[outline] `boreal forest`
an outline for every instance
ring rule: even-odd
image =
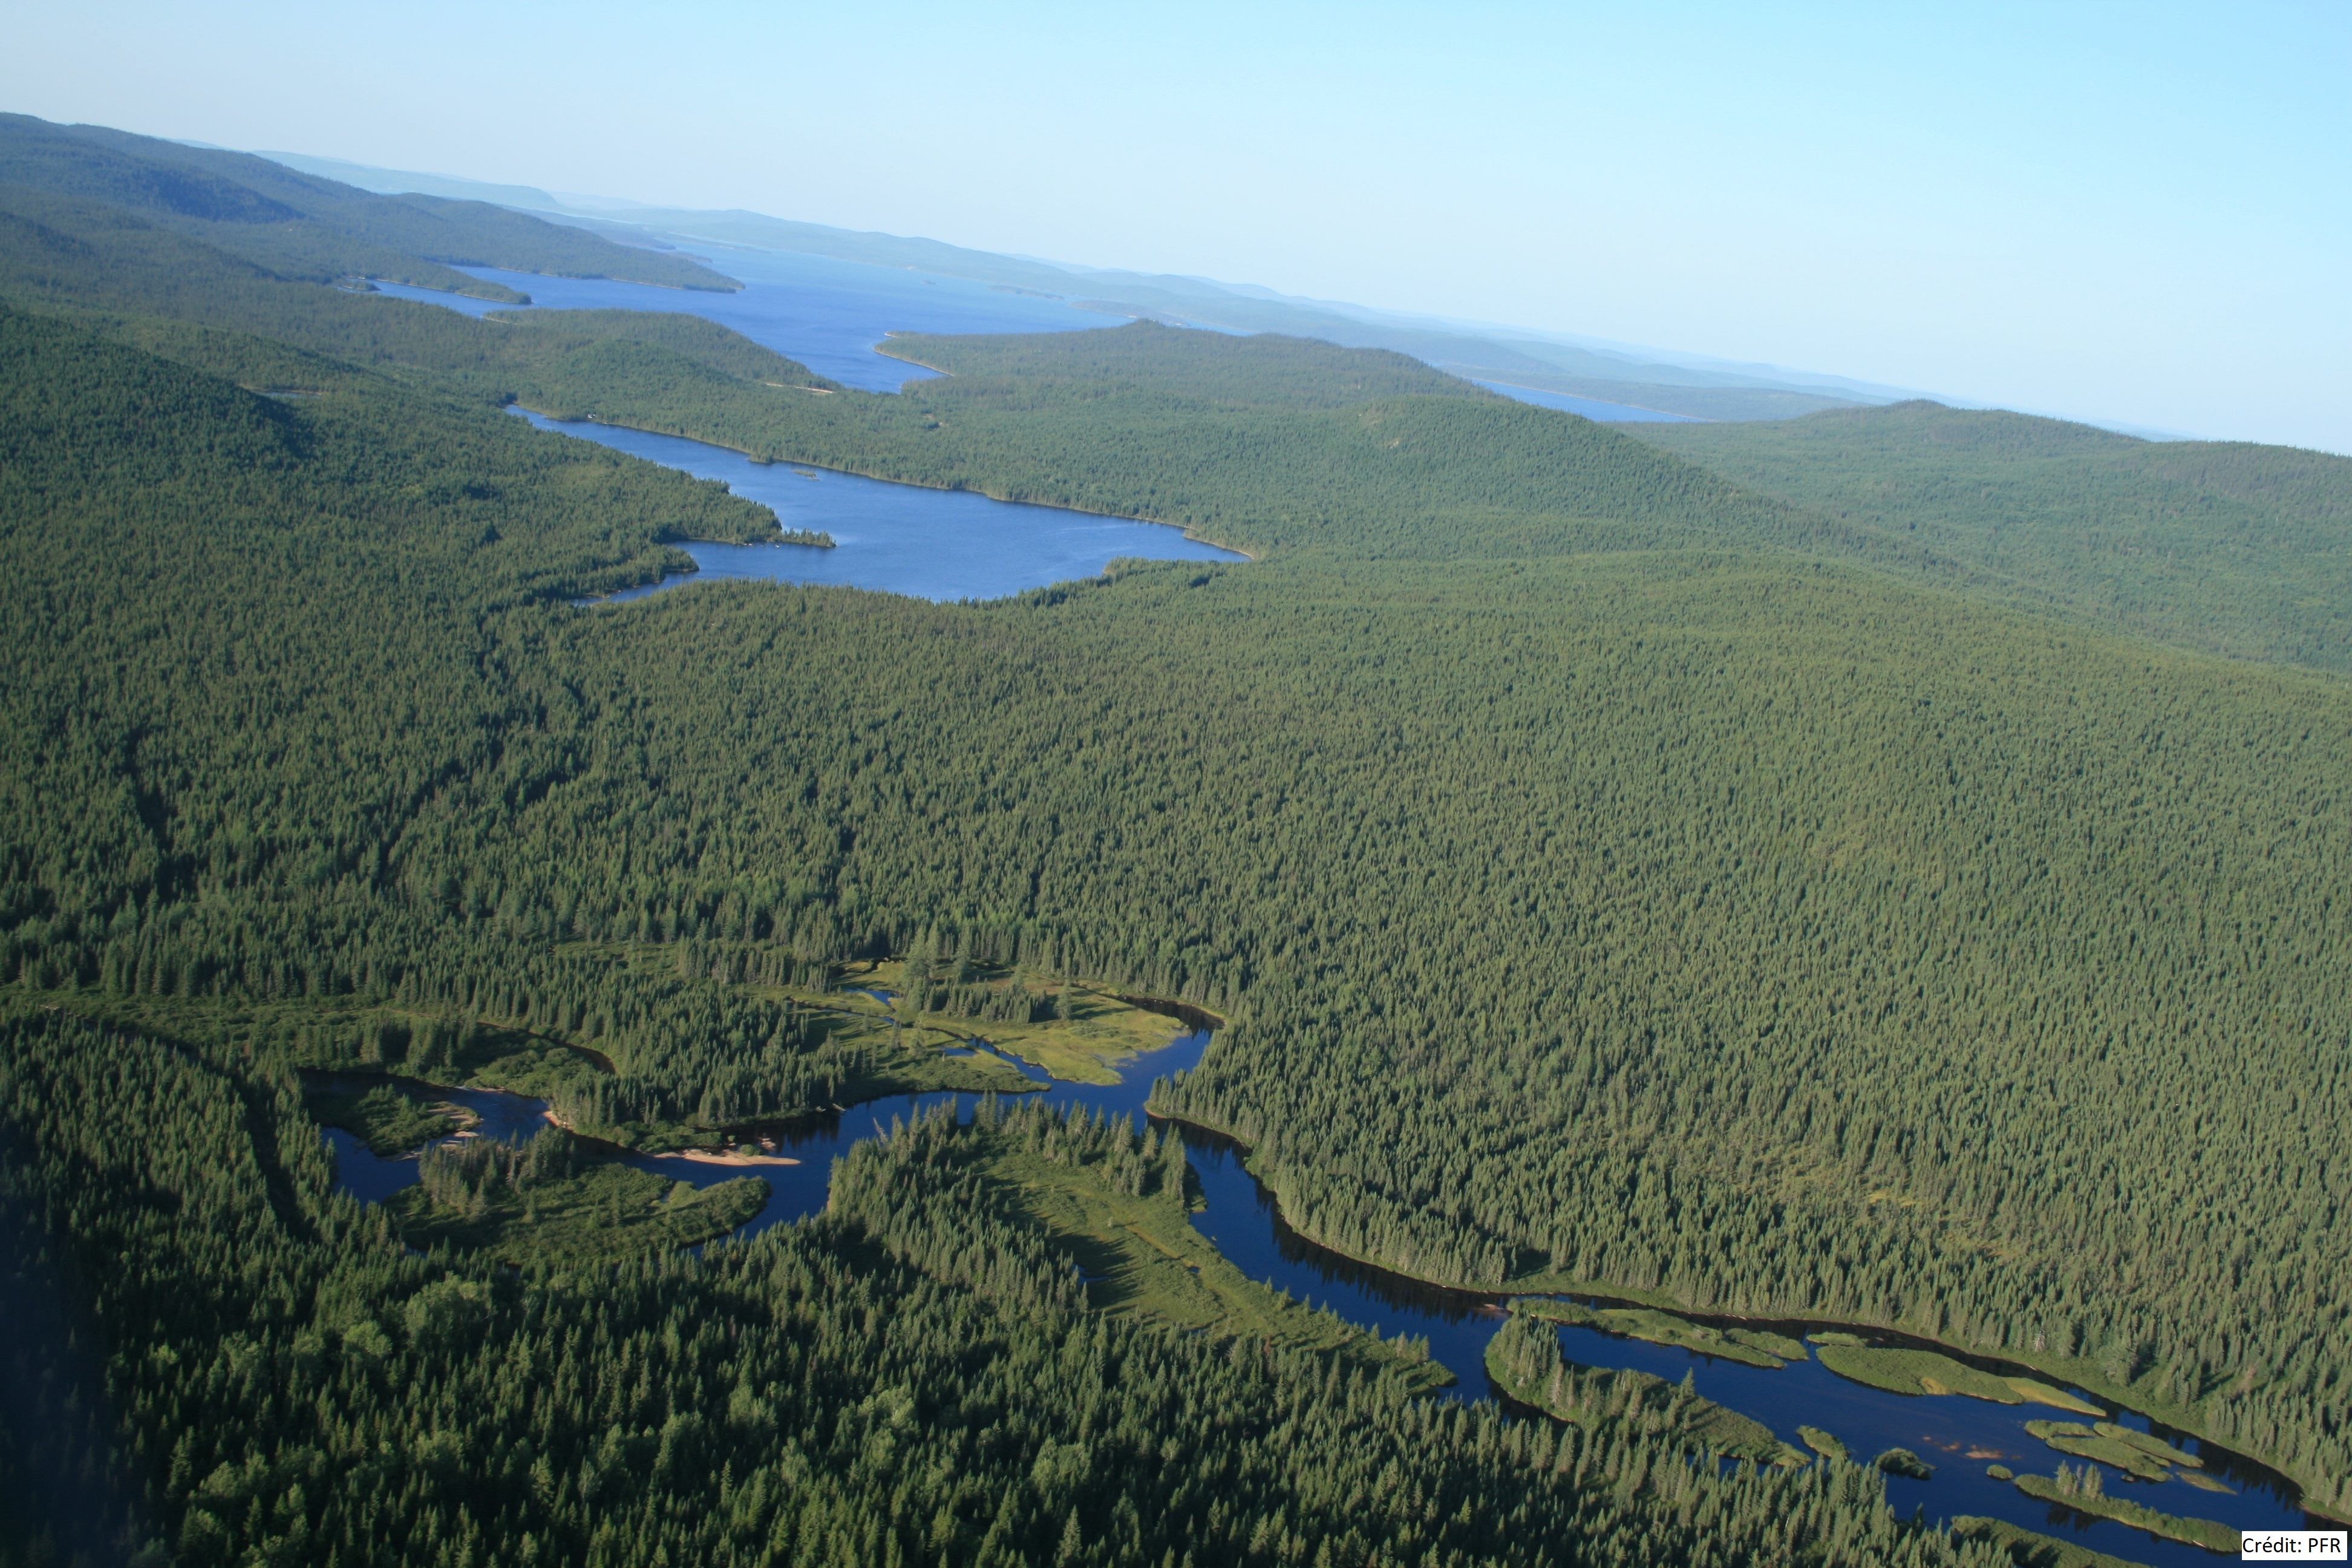
[[[2352,1510],[2352,1174],[2336,1150],[2352,1051],[2352,461],[2284,447],[2141,441],[2055,422],[1916,405],[1628,432],[1501,397],[1394,353],[1136,324],[1023,337],[895,336],[885,352],[944,374],[869,395],[691,314],[541,309],[459,267],[726,289],[711,268],[476,204],[373,195],[245,156],[7,116],[0,130],[0,1564],[389,1564],[2061,1563],[2077,1547],[1889,1504],[1903,1459],[1798,1449],[1665,1384],[1570,1364],[1528,1313],[1496,1310],[1492,1392],[1442,1398],[1424,1349],[1269,1290],[1201,1239],[1187,1139],[1231,1139],[1301,1239],[1431,1286],[1884,1336],[2142,1414],[2287,1477],[2314,1512]],[[743,582],[594,604],[693,564],[679,543],[782,539],[771,511],[709,482],[527,425],[513,408],[695,438],[772,461],[1179,525],[1249,562],[1118,562],[1099,576],[984,603]],[[836,1163],[823,1212],[736,1240],[761,1179],[676,1191],[614,1154],[713,1152],[773,1126],[922,1089],[965,1089],[976,1110],[884,1127]],[[943,1047],[961,1031],[1082,1080],[1175,1014],[1215,1025],[1199,1066],[1152,1083],[1146,1121],[1055,1110],[1006,1062]],[[541,1096],[557,1124],[525,1144],[469,1143],[398,1084],[465,1082]],[[421,1159],[416,1186],[373,1205],[340,1187],[325,1126]],[[372,279],[514,305],[478,318],[372,289]]]

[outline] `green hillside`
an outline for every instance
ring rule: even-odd
[[[485,203],[416,195],[382,196],[252,155],[182,145],[93,126],[52,124],[28,116],[0,114],[0,183],[108,203],[243,258],[278,276],[318,282],[365,277],[520,303],[514,291],[453,270],[470,265],[566,277],[607,278],[687,289],[732,290],[740,285],[684,257],[646,251]]]
[[[0,184],[0,295],[75,317],[257,388],[281,381],[287,387],[320,391],[353,365],[433,373],[442,393],[501,405],[541,380],[629,385],[613,361],[661,386],[706,380],[737,387],[756,401],[776,401],[776,389],[832,388],[835,384],[703,318],[656,312],[535,310],[477,320],[432,305],[293,281],[131,214],[102,204]],[[584,353],[591,369],[572,365]]]
[[[53,1352],[58,1438],[0,1459],[2,1487],[81,1453],[194,1557],[474,1549],[477,1560],[778,1557],[853,1518],[911,1559],[1002,1551],[1223,1562],[1288,1538],[1367,1561],[1520,1561],[1561,1540],[1625,1562],[1689,1558],[1695,1521],[1725,1562],[1997,1561],[1891,1519],[1858,1470],[1710,1477],[1629,1435],[1441,1413],[1339,1365],[1089,1313],[1049,1271],[971,1262],[1039,1255],[917,1137],[877,1165],[856,1214],[607,1277],[405,1254],[377,1218],[332,1195],[291,1068],[494,1059],[613,1136],[679,1140],[904,1086],[803,1005],[806,979],[911,950],[1210,1006],[1231,1024],[1158,1108],[1241,1136],[1300,1233],[1414,1276],[1524,1292],[1581,1284],[1736,1314],[1888,1325],[2049,1370],[2293,1470],[2326,1507],[2347,1501],[2346,1228],[2326,1111],[2345,1097],[2352,691],[2333,676],[2213,658],[2018,605],[2015,581],[1959,549],[1759,492],[1614,429],[1483,395],[1392,354],[1136,326],[1050,338],[893,340],[950,374],[893,398],[839,390],[708,323],[591,311],[491,321],[289,279],[127,210],[0,190],[0,528],[13,562],[0,595],[0,1086],[19,1256],[68,1259],[104,1378]],[[1176,521],[1261,555],[1252,565],[1148,564],[985,605],[732,583],[599,609],[569,601],[660,569],[668,539],[764,537],[774,520],[712,487],[506,418],[509,400],[884,476]],[[132,1413],[112,1460],[89,1395],[101,1385]]]
[[[1077,271],[1024,258],[979,251],[923,238],[841,229],[740,210],[718,211],[631,206],[624,213],[588,214],[541,190],[365,166],[280,152],[269,156],[311,173],[351,178],[378,191],[434,191],[515,205],[593,232],[625,235],[649,245],[707,243],[817,255],[860,263],[968,279],[1017,292],[1065,300],[1079,310],[1232,332],[1276,334],[1407,354],[1452,374],[1714,419],[1780,418],[1897,395],[1887,390],[1795,376],[1765,366],[1706,368],[1643,360],[1638,351],[1605,352],[1529,337],[1509,329],[1484,329],[1223,285],[1204,279],[1088,268]]]
[[[2352,672],[2352,458],[2245,443],[2153,442],[2056,420],[1909,402],[1888,408],[1841,410],[1775,424],[1645,426],[1628,432],[1746,486],[1872,529],[1896,533],[2006,582],[2021,601],[2047,603],[2110,627],[2237,657]]]
[[[1465,377],[1712,421],[1778,420],[1852,405],[1852,399],[1799,391],[1753,387],[1669,384],[1561,374],[1543,365],[1487,365],[1465,360],[1442,362],[1446,369]]]
[[[408,1251],[383,1221],[332,1193],[331,1166],[286,1068],[361,1049],[348,1023],[369,1006],[511,1017],[615,1057],[630,1093],[671,1084],[789,1104],[810,1091],[771,1066],[822,1055],[728,984],[678,975],[665,989],[588,958],[548,965],[542,910],[433,868],[504,859],[406,850],[452,828],[503,840],[608,763],[721,764],[708,705],[650,750],[596,716],[614,706],[667,728],[625,687],[658,647],[632,642],[630,619],[562,608],[561,596],[649,564],[661,532],[740,533],[759,520],[710,487],[354,373],[326,397],[289,405],[48,321],[0,314],[10,584],[8,707],[8,994],[0,1001],[0,1110],[11,1143],[1,1240],[26,1401],[0,1451],[11,1546],[123,1557],[143,1541],[194,1562],[360,1556],[790,1561],[810,1542],[865,1541],[859,1554],[1055,1553],[1074,1534],[1116,1563],[1156,1563],[1168,1545],[1227,1559],[1283,1531],[1380,1561],[1546,1562],[1571,1547],[1613,1561],[1777,1551],[1801,1516],[1822,1563],[1991,1563],[1887,1512],[1874,1479],[1692,1475],[1672,1443],[1630,1429],[1509,1436],[1491,1407],[1456,1415],[1305,1350],[1261,1355],[1088,1310],[1051,1247],[907,1144],[849,1214],[685,1264],[647,1259],[594,1274]],[[775,945],[797,905],[796,941],[826,952],[892,939],[832,930],[862,900],[770,862],[686,940],[667,910],[649,934],[686,952]],[[611,822],[589,860],[539,868],[625,891],[634,822]],[[905,602],[838,592],[815,602],[889,636]],[[638,839],[659,868],[688,846],[677,816]],[[792,690],[814,727],[836,662]],[[684,782],[656,788],[656,811],[690,805]],[[970,614],[923,607],[931,635]],[[70,950],[107,943],[88,976]]]

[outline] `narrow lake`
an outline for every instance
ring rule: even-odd
[[[1118,325],[1126,318],[1075,309],[1066,301],[995,288],[979,282],[796,253],[713,247],[696,252],[746,286],[735,293],[689,290],[602,279],[562,279],[480,268],[460,268],[469,275],[512,288],[543,309],[617,309],[689,313],[719,322],[833,380],[867,392],[894,393],[908,380],[930,378],[935,373],[874,352],[890,332],[988,333],[1088,330]],[[379,282],[380,292],[478,315],[517,307]]]
[[[524,412],[533,424],[727,484],[734,493],[772,508],[784,528],[821,530],[834,536],[835,547],[684,543],[700,571],[611,596],[611,604],[711,578],[753,578],[853,586],[940,601],[997,598],[1035,587],[1097,575],[1110,560],[1121,558],[1239,562],[1245,556],[1188,538],[1177,527],[1041,506],[998,501],[975,492],[933,489],[786,464],[762,465],[730,449],[687,439],[585,422],[561,423]]]
[[[842,384],[869,392],[896,393],[905,384],[938,374],[881,354],[875,348],[892,332],[977,333],[1079,331],[1116,326],[1128,319],[1124,314],[1079,310],[1071,301],[958,279],[796,253],[712,247],[700,250],[718,269],[745,283],[733,294],[678,289],[603,279],[561,279],[469,266],[459,270],[526,294],[539,309],[625,309],[696,314],[719,322]],[[1573,413],[1601,422],[1691,422],[1689,416],[1490,381],[1477,384],[1517,401]],[[376,289],[384,295],[444,306],[476,317],[515,307],[378,281]]]
[[[1830,1430],[1862,1461],[1889,1447],[1908,1447],[1937,1468],[1930,1480],[1887,1477],[1888,1499],[1900,1512],[1922,1507],[1931,1521],[1971,1514],[1993,1517],[2156,1568],[2205,1568],[2217,1555],[2120,1524],[2041,1503],[1984,1474],[1990,1463],[2047,1476],[2062,1458],[2023,1430],[2026,1420],[2065,1416],[2044,1406],[2004,1406],[1960,1396],[1904,1396],[1843,1379],[1811,1359],[1771,1371],[1591,1330],[1561,1328],[1562,1352],[1585,1365],[1635,1368],[1677,1383],[1689,1373],[1699,1394],[1758,1420],[1800,1447],[1800,1423]],[[1187,1152],[1208,1204],[1194,1225],[1244,1273],[1391,1337],[1401,1331],[1427,1337],[1433,1356],[1460,1380],[1442,1396],[1457,1399],[1500,1397],[1484,1371],[1484,1348],[1504,1318],[1497,1299],[1426,1285],[1347,1259],[1298,1237],[1282,1218],[1273,1196],[1244,1169],[1243,1151],[1221,1136],[1186,1126]],[[629,1156],[629,1164],[702,1188],[748,1173],[766,1178],[774,1192],[765,1210],[734,1234],[736,1239],[823,1210],[834,1159],[891,1124],[950,1103],[968,1120],[974,1096],[945,1092],[887,1099],[792,1125],[778,1135],[776,1152],[799,1160],[799,1165],[746,1168],[667,1156]],[[2293,1486],[2268,1471],[2162,1427],[2152,1430],[2200,1458],[2235,1496],[2190,1489],[2185,1483],[2140,1484],[2103,1465],[2108,1491],[2174,1515],[2216,1520],[2241,1529],[2321,1528],[2298,1507]],[[1196,1030],[1128,1065],[1118,1086],[1061,1083],[1024,1064],[1045,1102],[1141,1120],[1153,1079],[1190,1070],[1212,1043],[1209,1031]],[[342,1185],[362,1201],[376,1202],[418,1180],[415,1158],[380,1159],[342,1131],[328,1130]],[[478,1134],[521,1141],[544,1126],[544,1102],[495,1090],[431,1090],[481,1115]],[[2151,1423],[2126,1411],[2114,1417],[2145,1432]],[[1814,1325],[1786,1323],[1769,1326],[1799,1336]]]

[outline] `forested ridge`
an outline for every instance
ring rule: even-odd
[[[599,236],[486,204],[419,195],[383,195],[297,171],[263,157],[125,133],[99,126],[54,124],[26,115],[0,114],[0,183],[89,199],[132,210],[289,279],[318,282],[373,279],[520,303],[514,290],[454,270],[468,265],[571,277],[604,277],[688,289],[732,290],[740,285],[686,257],[621,246]]]
[[[1921,402],[1884,408],[1830,411],[1780,424],[1645,426],[1640,437],[1747,486],[1868,526],[1903,533],[2004,580],[2021,599],[2058,605],[2112,626],[2223,654],[2352,673],[2352,458],[2250,443],[2144,440],[2105,430],[2000,411],[1960,411]]]
[[[894,340],[953,375],[892,400],[838,390],[705,322],[557,311],[492,322],[292,281],[126,212],[24,191],[0,193],[0,531],[8,539],[0,859],[11,1199],[28,1253],[72,1259],[123,1440],[116,1520],[206,1558],[276,1539],[288,1562],[521,1553],[752,1560],[854,1517],[916,1561],[1003,1551],[1099,1561],[1366,1559],[1947,1560],[1948,1540],[1897,1531],[1854,1471],[1705,1481],[1653,1456],[1558,1480],[1561,1434],[1348,1384],[1301,1351],[1247,1360],[1035,1292],[1012,1315],[874,1208],[685,1260],[511,1279],[465,1252],[405,1260],[380,1220],[334,1197],[292,1066],[382,1066],[492,1026],[560,1058],[589,1120],[691,1131],[814,1109],[872,1076],[774,988],[908,949],[1202,1003],[1231,1021],[1198,1070],[1161,1087],[1155,1108],[1239,1136],[1302,1234],[1422,1278],[1526,1290],[1580,1283],[1695,1309],[1893,1325],[2071,1376],[2293,1470],[2322,1507],[2347,1504],[2343,1192],[2329,1115],[2344,1094],[2352,696],[2333,676],[2222,660],[2008,605],[1971,559],[1754,492],[1588,422],[1488,397],[1391,355],[1133,327],[1054,341]],[[766,538],[774,520],[730,495],[501,416],[513,400],[882,475],[1177,521],[1265,556],[1248,567],[1144,564],[992,605],[938,605],[847,590],[711,584],[605,610],[569,602],[662,571],[672,538]],[[1219,1432],[1197,1509],[1170,1500],[1191,1463],[1133,1464],[1072,1516],[1041,1438],[983,1454],[922,1390],[968,1376],[1056,1446],[1124,1423],[1150,1445]],[[1066,1395],[1041,1371],[1078,1342],[1122,1368]],[[876,1468],[866,1444],[891,1388],[913,1391],[887,1451],[925,1457]],[[348,1500],[310,1479],[378,1447],[445,1457],[363,1467]],[[682,1352],[731,1321],[774,1324],[758,1348]],[[905,1215],[953,1172],[907,1149]],[[738,1384],[786,1416],[725,1426]],[[823,1343],[839,1400],[794,1370]],[[110,1279],[90,1258],[152,1258],[152,1272]],[[547,1385],[597,1402],[577,1432]]]

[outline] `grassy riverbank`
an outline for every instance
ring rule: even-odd
[[[1934,1352],[1901,1347],[1832,1343],[1821,1344],[1818,1353],[1823,1364],[1839,1375],[1867,1385],[1904,1394],[1959,1395],[2006,1405],[2032,1403],[2100,1417],[2107,1413],[2064,1392],[2032,1379],[1998,1376]]]
[[[1193,1227],[1182,1141],[1126,1121],[1013,1101],[986,1103],[971,1124],[930,1117],[856,1146],[837,1165],[827,1213],[856,1217],[898,1247],[919,1247],[943,1216],[908,1205],[904,1194],[914,1187],[939,1188],[958,1206],[992,1215],[1045,1258],[1084,1279],[1079,1297],[1091,1310],[1244,1344],[1304,1351],[1402,1380],[1402,1386],[1423,1392],[1452,1383],[1454,1374],[1429,1358],[1426,1344],[1402,1336],[1392,1341],[1245,1277]]]
[[[1684,1349],[1761,1368],[1777,1369],[1808,1355],[1804,1343],[1768,1331],[1738,1328],[1725,1330],[1700,1324],[1650,1308],[1587,1308],[1574,1302],[1541,1298],[1521,1298],[1511,1302],[1512,1310],[1541,1321],[1592,1329]]]
[[[1962,1516],[1950,1521],[1951,1531],[1961,1540],[1990,1542],[2005,1549],[2016,1568],[2143,1568],[2143,1564],[2101,1552],[2074,1542],[2042,1534],[2001,1521],[1975,1516]]]
[[[698,1245],[727,1234],[757,1215],[771,1199],[770,1184],[757,1177],[740,1178],[698,1190],[579,1149],[558,1129],[521,1147],[481,1142],[428,1148],[420,1158],[421,1182],[387,1198],[383,1205],[409,1247],[478,1252],[513,1265],[604,1262]]]
[[[2021,1474],[2013,1482],[2021,1492],[2038,1500],[2130,1525],[2162,1537],[2222,1553],[2235,1553],[2241,1549],[2241,1532],[2237,1528],[2211,1521],[2169,1515],[2120,1497],[2110,1496],[2084,1485],[2066,1486],[2067,1467],[2062,1467],[2059,1479]],[[2086,1466],[2094,1479],[2099,1473]]]
[[[840,984],[887,991],[901,999],[894,1012],[917,1025],[960,1038],[977,1035],[997,1050],[1042,1068],[1059,1080],[1101,1085],[1121,1082],[1121,1068],[1135,1058],[1162,1048],[1188,1029],[1177,1019],[1123,1000],[1103,983],[990,965],[937,962],[929,956],[903,956],[844,966]]]
[[[1806,1459],[1760,1423],[1696,1394],[1686,1380],[1680,1386],[1638,1370],[1590,1367],[1564,1358],[1551,1321],[1517,1310],[1488,1342],[1484,1359],[1487,1372],[1511,1398],[1559,1419],[1599,1430],[1618,1426],[1647,1437],[1663,1438],[1727,1458],[1744,1458],[1766,1464],[1796,1466]]]

